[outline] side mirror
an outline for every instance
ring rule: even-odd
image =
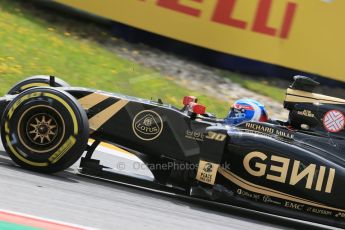
[[[183,105],[186,106],[187,106],[191,103],[197,103],[198,100],[197,97],[193,96],[185,96],[183,99]]]

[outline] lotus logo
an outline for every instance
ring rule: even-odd
[[[151,117],[146,117],[144,120],[143,124],[146,126],[152,126],[152,124],[154,121],[153,117],[150,115],[146,115]]]
[[[149,110],[145,110],[140,112],[135,116],[132,126],[133,130],[133,131],[137,137],[143,140],[150,141],[155,139],[160,136],[161,133],[163,129],[163,123],[162,119],[159,114],[153,111]]]

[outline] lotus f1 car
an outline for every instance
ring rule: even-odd
[[[318,83],[306,77],[295,77],[295,82],[288,88],[284,105],[290,112],[288,121],[247,122],[234,126],[228,126],[220,119],[206,112],[204,106],[198,104],[196,97],[185,97],[183,109],[158,102],[85,88],[71,87],[61,80],[47,76],[36,76],[25,80],[14,86],[5,97],[0,98],[1,138],[6,151],[15,163],[26,169],[46,173],[53,173],[66,169],[81,158],[80,171],[102,177],[105,168],[97,160],[92,158],[93,152],[100,142],[106,142],[126,149],[139,157],[143,162],[154,165],[171,163],[185,167],[161,168],[151,168],[155,184],[176,188],[188,195],[218,202],[310,221],[341,227],[345,227],[345,100],[315,93]],[[92,145],[88,145],[89,137],[95,140]]]

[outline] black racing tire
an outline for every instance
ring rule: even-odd
[[[50,86],[50,76],[42,75],[36,75],[38,76],[33,76],[25,79],[21,81],[15,85],[9,90],[8,94],[11,95],[15,95],[20,93],[31,88],[36,87],[42,87],[42,86],[46,87]],[[64,81],[58,78],[55,78],[55,83],[53,87],[70,87],[70,85]]]
[[[61,171],[69,167],[77,161],[86,149],[89,135],[89,127],[87,115],[76,99],[68,93],[59,89],[46,87],[36,87],[25,91],[17,96],[13,100],[6,108],[1,121],[1,137],[5,150],[15,163],[24,168],[30,170],[43,173],[53,173]]]

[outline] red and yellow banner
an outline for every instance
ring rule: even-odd
[[[90,0],[55,0],[58,2],[135,27],[166,36],[182,41],[226,53],[317,74],[345,82],[345,68],[343,68],[345,56],[345,16],[343,12],[345,8],[345,1],[341,0],[104,0],[100,1]]]

